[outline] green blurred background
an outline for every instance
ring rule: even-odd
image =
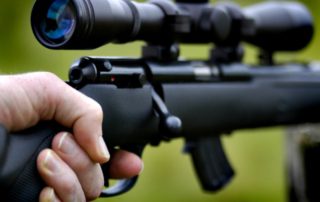
[[[148,201],[159,202],[167,201],[202,202],[209,201],[226,202],[230,201],[245,202],[281,202],[286,201],[285,172],[285,145],[282,128],[267,128],[269,129],[249,130],[240,131],[223,139],[228,154],[237,173],[233,181],[223,190],[215,194],[204,193],[201,189],[193,172],[189,157],[181,153],[183,146],[183,140],[177,140],[161,144],[158,148],[148,147],[144,154],[145,168],[136,187],[127,194],[119,197],[97,201]],[[30,13],[34,0],[1,0],[0,5],[0,73],[7,74],[34,71],[48,71],[56,73],[63,79],[67,79],[67,74],[69,66],[74,60],[83,55],[119,56],[139,56],[141,42],[124,45],[108,45],[92,51],[53,51],[40,46],[33,36],[30,26]],[[319,38],[317,33],[312,43],[305,50],[295,53],[285,53],[277,54],[277,58],[281,60],[301,60],[305,61],[316,60],[320,58],[318,50]],[[182,46],[182,55],[188,58],[207,58],[209,45]],[[311,11],[316,22],[319,22],[320,1],[301,0]],[[256,49],[246,45],[246,51],[245,62],[256,62]],[[244,5],[260,1],[248,0],[238,0],[237,3]]]

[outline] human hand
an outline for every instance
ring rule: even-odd
[[[0,76],[0,90],[1,94],[0,103],[0,107],[2,111],[0,114],[0,121],[10,132],[17,131],[32,127],[42,120],[53,120],[68,128],[72,129],[73,134],[62,132],[56,135],[52,143],[52,149],[43,150],[38,157],[37,165],[40,174],[48,186],[42,190],[39,201],[82,201],[91,200],[99,196],[104,183],[103,176],[99,163],[104,163],[108,161],[110,156],[102,138],[102,120],[103,116],[101,108],[95,101],[87,97],[69,86],[51,73],[32,73],[28,74],[9,76]],[[142,170],[142,163],[139,157],[131,153],[123,151],[118,151],[114,156],[110,166],[110,177],[131,177],[136,175]]]

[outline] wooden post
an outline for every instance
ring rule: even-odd
[[[315,124],[311,125],[297,126],[288,128],[286,136],[287,174],[288,198],[290,202],[320,202],[320,124]]]

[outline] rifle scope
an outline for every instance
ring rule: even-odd
[[[153,0],[149,2],[141,3],[127,0],[36,0],[31,16],[33,32],[40,43],[49,48],[56,49],[89,49],[96,48],[110,42],[121,43],[137,40],[142,40],[154,45],[167,45],[175,42],[188,43],[214,43],[219,46],[234,46],[244,40],[268,51],[285,50],[298,50],[306,46],[312,38],[313,32],[313,24],[311,15],[304,6],[295,2],[267,2],[241,9],[237,5],[230,3],[222,3],[212,6],[206,1],[192,1],[188,0],[173,2],[166,0]]]

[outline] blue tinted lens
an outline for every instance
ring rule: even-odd
[[[72,32],[74,28],[76,19],[75,18],[75,14],[72,5],[70,5],[69,0],[55,0],[49,7],[44,20],[42,21],[41,26],[41,30],[44,35],[45,36],[51,40],[62,40],[68,37]]]

